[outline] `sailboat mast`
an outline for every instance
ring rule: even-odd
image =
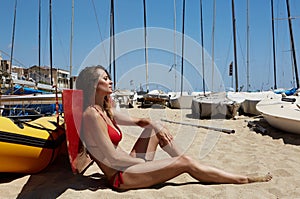
[[[237,63],[237,59],[236,44],[236,24],[235,13],[234,4],[234,0],[232,0],[232,17],[233,29],[233,33],[234,49],[234,56],[235,72],[235,80],[236,78],[235,84],[236,88],[236,92],[238,92],[238,76]]]
[[[13,89],[12,86],[13,88],[12,83],[13,85],[12,78],[11,74],[12,72],[12,62],[13,58],[14,46],[15,28],[16,24],[16,14],[17,4],[17,0],[15,0],[14,15],[13,27],[12,38],[11,48],[10,63],[9,71],[10,81],[10,85],[11,93],[13,93]]]
[[[145,53],[145,57],[146,73],[146,89],[148,93],[149,91],[148,76],[148,55],[147,40],[147,23],[146,18],[147,14],[146,9],[146,0],[143,0],[144,16],[144,37]]]
[[[184,66],[183,68],[184,58],[184,28],[185,30],[184,26],[185,22],[184,24],[185,20],[185,0],[183,0],[183,6],[182,21],[182,49],[181,64],[181,95],[182,97],[183,87],[183,70]]]
[[[52,86],[53,84],[53,72],[52,57],[52,0],[49,0],[49,18],[50,24],[49,29],[49,33],[50,37],[49,35],[50,51],[50,82]]]
[[[112,69],[111,67],[113,67],[113,73],[114,85],[114,89],[116,89],[116,75],[115,52],[115,36],[114,38],[115,33],[114,24],[114,0],[111,0],[111,4],[110,19],[110,60],[109,68],[110,74]]]
[[[249,0],[247,0],[247,45],[246,43],[247,49],[247,61],[246,66],[247,64],[247,85],[246,87],[248,92],[249,90],[249,85],[250,87],[249,78],[250,80],[249,73],[250,66],[249,62],[249,58],[250,50],[249,52],[250,47],[249,36],[250,36],[249,32],[250,34],[249,21]]]
[[[108,71],[111,75],[112,73],[112,49],[113,47],[112,48],[113,44],[113,33],[112,20],[113,22],[112,16],[113,18],[112,13],[113,15],[112,10],[112,0],[110,2],[110,42],[109,57],[109,66]]]
[[[214,89],[214,56],[215,58],[214,51],[214,46],[215,32],[215,28],[216,12],[216,0],[214,0],[213,3],[213,18],[212,33],[212,75],[211,90],[212,92]]]
[[[205,60],[204,57],[204,46],[203,31],[203,22],[202,7],[202,0],[200,0],[200,13],[201,21],[200,25],[201,31],[201,37],[202,53],[202,73],[203,79],[202,77],[203,83],[202,81],[203,87],[203,91],[205,95],[205,75],[204,60]]]
[[[274,89],[277,89],[277,85],[276,72],[276,53],[275,42],[274,27],[274,17],[273,0],[271,0],[271,13],[272,17],[271,15],[272,19],[272,34],[273,50],[273,56],[274,72]]]
[[[38,17],[39,15],[38,20],[38,66],[39,68],[38,67],[39,75],[39,83],[41,80],[41,74],[40,70],[41,62],[41,0],[39,0],[39,12]]]
[[[71,30],[70,45],[70,78],[72,75],[72,62],[73,42],[74,26],[74,0],[72,0],[72,13],[71,26]]]
[[[177,73],[176,69],[177,61],[176,56],[177,58],[176,47],[176,0],[174,0],[174,66],[173,64],[174,68],[175,82],[174,90],[176,93],[177,89]]]
[[[295,49],[294,43],[293,32],[291,19],[290,12],[289,0],[286,0],[287,10],[288,15],[288,19],[290,34],[291,43],[292,47],[292,51],[294,67],[296,79],[297,89],[299,88],[299,81],[297,65]]]

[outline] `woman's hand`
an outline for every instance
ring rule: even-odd
[[[157,121],[152,121],[149,119],[145,118],[141,118],[135,123],[139,126],[145,128],[150,128],[154,129],[155,133],[159,140],[159,144],[162,148],[163,147],[167,145],[172,143],[173,137],[169,131],[161,122]]]
[[[159,140],[159,144],[162,148],[163,147],[172,143],[173,139],[173,136],[172,136],[167,128],[163,127],[160,131],[156,132],[156,134]]]

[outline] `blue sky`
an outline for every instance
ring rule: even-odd
[[[274,85],[271,25],[271,5],[270,0],[249,0],[249,58],[249,81],[251,90],[260,89],[268,89]],[[109,18],[110,0],[75,0],[74,36],[73,45],[73,75],[77,75],[88,54],[102,42],[109,38],[109,31],[110,23]],[[28,67],[38,64],[38,0],[17,0],[17,7],[16,30],[14,45],[14,65],[21,65]],[[233,45],[231,0],[216,0],[216,9],[214,45],[214,61],[223,79],[225,87],[235,86],[234,80],[228,76],[228,66],[233,59]],[[289,29],[287,18],[286,0],[274,0],[275,29],[277,72],[277,86],[288,88],[293,86],[293,72],[291,60]],[[71,7],[72,0],[52,0],[53,28],[53,66],[69,71],[70,59]],[[246,88],[247,66],[247,0],[235,0],[235,7],[237,42],[237,47],[239,86]],[[143,0],[115,0],[115,34],[138,28],[143,28]],[[174,0],[146,0],[147,6],[147,26],[174,30]],[[0,45],[1,54],[4,59],[9,59],[11,45],[13,18],[15,0],[0,0],[0,24],[1,28]],[[185,35],[201,45],[200,20],[200,0],[186,0]],[[149,63],[156,63],[164,66],[160,74],[158,66],[149,68],[149,81],[156,81],[153,76],[160,79],[166,78],[165,74],[174,63],[173,55],[159,50],[149,50]],[[209,58],[212,54],[213,0],[203,0],[203,23],[204,47]],[[124,73],[144,64],[144,50],[139,50],[120,57],[116,62],[118,82]],[[42,28],[41,39],[42,65],[49,65],[49,0],[42,0]],[[292,20],[297,59],[299,63],[300,29],[300,0],[290,0],[291,15],[296,18]],[[201,70],[201,63],[193,69],[188,62],[184,62],[185,71],[184,75],[190,85],[189,91],[198,91],[203,89],[201,76],[197,75],[194,70]],[[182,0],[176,0],[176,28],[177,32],[182,32]],[[133,76],[134,85],[127,82],[117,84],[119,88],[137,87],[146,83],[144,79]],[[175,73],[170,73],[168,79],[169,85],[162,85],[171,90],[179,89],[179,85],[174,86]],[[108,47],[101,51],[103,59],[108,59],[109,51]],[[181,42],[178,38],[176,43],[177,51],[181,53]],[[180,57],[177,57],[177,69],[180,74]],[[201,51],[192,53],[201,58]],[[188,50],[189,46],[185,46],[185,54]],[[144,34],[136,36],[142,39]],[[177,85],[179,81],[179,74],[177,74]],[[116,51],[118,48],[118,42],[116,42]],[[211,63],[204,66],[211,67]],[[209,81],[211,77],[204,77]]]

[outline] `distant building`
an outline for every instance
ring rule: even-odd
[[[40,66],[40,67],[35,65],[28,68],[19,67],[17,66],[13,66],[11,71],[10,68],[10,61],[8,60],[3,60],[1,56],[0,57],[0,76],[8,77],[12,77],[14,79],[25,80],[34,82],[39,83],[51,85],[51,68],[48,66]],[[52,83],[58,87],[59,88],[69,88],[70,82],[70,75],[69,71],[61,69],[53,68],[52,69]],[[10,76],[10,70],[12,73]]]
[[[0,67],[1,73],[5,74],[3,73],[9,73],[10,71],[10,61],[8,60],[2,60],[1,58],[0,63],[1,69]]]
[[[51,68],[48,66],[37,66],[35,65],[27,69],[27,71],[28,77],[33,79],[37,82],[43,83],[46,84],[51,84]],[[69,86],[69,71],[64,70],[55,68],[52,68],[52,80],[53,84],[55,84],[60,88],[68,88]]]
[[[25,80],[26,78],[27,69],[26,69],[22,67],[16,66],[12,66],[12,73],[18,74],[17,75],[16,77],[11,77],[14,78],[21,79]]]

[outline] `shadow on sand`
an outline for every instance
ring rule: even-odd
[[[67,155],[61,155],[57,157],[54,163],[45,170],[37,174],[30,175],[29,179],[23,187],[17,198],[52,198],[57,198],[68,189],[79,190],[88,190],[95,191],[99,189],[109,189],[106,178],[103,174],[97,173],[88,176],[78,175],[73,174],[69,165],[69,161]],[[1,179],[0,183],[8,183],[25,176],[24,174],[10,174],[6,173],[0,175]]]
[[[71,171],[68,158],[66,155],[60,155],[50,167],[40,173],[31,175],[26,183],[16,198],[21,199],[44,198],[54,199],[60,197],[63,193],[69,189],[76,190],[74,191],[87,190],[96,191],[100,189],[111,189],[110,185],[107,182],[106,178],[103,174],[99,173],[94,173],[91,175],[74,175]],[[0,183],[8,183],[25,176],[27,176],[23,174],[1,174],[0,176],[1,180]],[[181,186],[189,184],[202,184],[204,183],[196,182],[177,183],[166,182],[145,189],[160,189],[167,186]],[[122,191],[112,190],[118,192],[124,192]]]
[[[263,135],[267,135],[273,138],[274,139],[282,139],[285,144],[290,144],[299,146],[300,144],[300,135],[290,133],[282,131],[271,126],[270,126],[266,120],[262,118],[263,119],[261,119],[257,121],[253,121],[253,123],[258,125],[267,130],[263,132],[262,132],[257,129],[253,129],[255,132]]]

